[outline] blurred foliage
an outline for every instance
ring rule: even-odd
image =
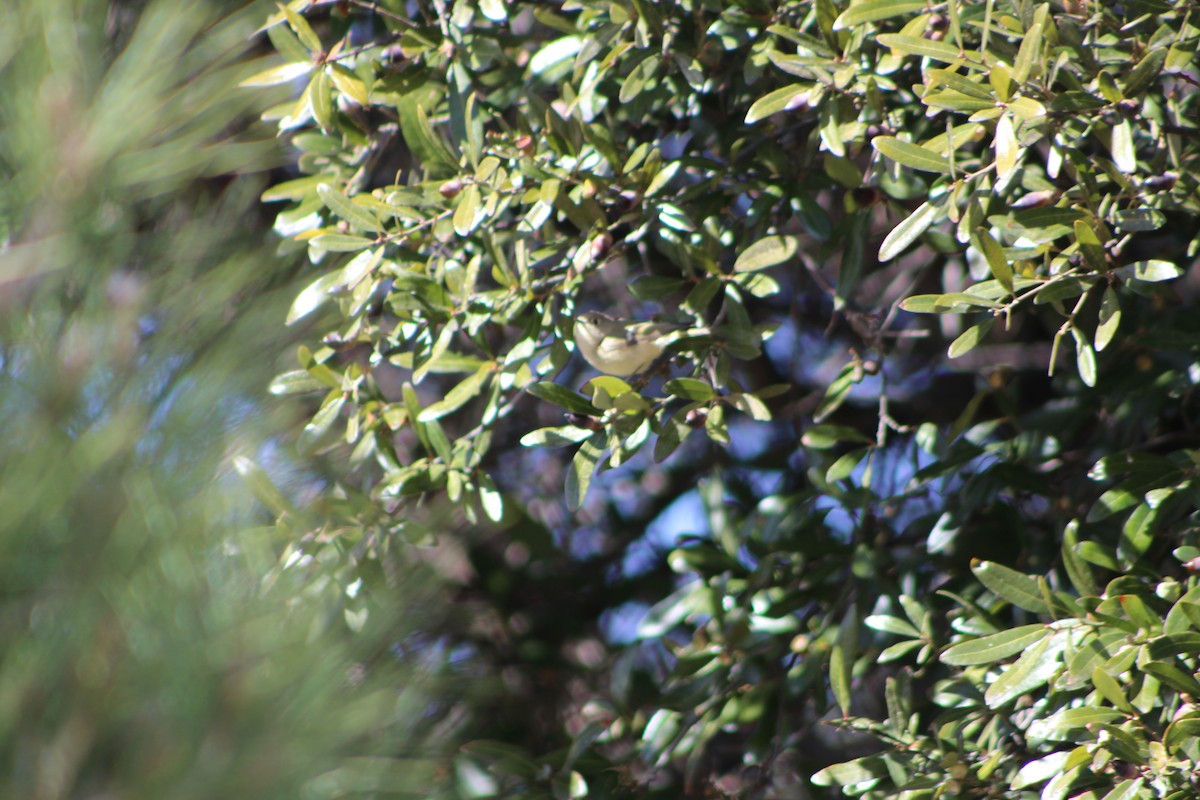
[[[448,580],[444,605],[423,620],[452,674],[481,676],[482,694],[442,700],[458,734],[476,737],[458,756],[451,795],[462,797],[1196,797],[1200,631],[1197,532],[1197,276],[1197,6],[1190,2],[917,1],[499,0],[294,0],[265,23],[274,51],[243,85],[291,90],[266,116],[291,143],[298,173],[268,189],[284,253],[305,252],[314,269],[288,316],[310,339],[272,388],[311,403],[299,446],[348,468],[318,535],[297,538],[297,553],[354,552],[346,566],[368,583],[402,564],[427,563]],[[574,318],[585,309],[678,323],[666,363],[635,379],[590,375],[574,352]]]
[[[328,797],[420,786],[429,769],[402,745],[424,708],[412,672],[386,656],[399,628],[348,635],[342,562],[281,561],[288,538],[260,508],[233,467],[255,477],[254,460],[274,453],[277,467],[287,467],[275,438],[291,416],[274,412],[265,393],[264,365],[288,338],[280,332],[294,270],[263,249],[268,228],[256,204],[265,180],[250,175],[280,161],[269,131],[249,132],[262,102],[235,86],[247,74],[245,49],[264,8],[234,9],[241,3],[33,0],[6,3],[0,39],[0,439],[0,796],[18,798]],[[376,598],[400,619],[401,591]],[[322,477],[312,470],[291,485],[294,496]]]

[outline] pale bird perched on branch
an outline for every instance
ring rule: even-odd
[[[602,373],[622,377],[632,375],[646,369],[663,354],[670,341],[670,335],[681,330],[681,326],[666,323],[640,322],[617,319],[599,312],[585,312],[577,318],[574,327],[574,336],[577,347],[589,364]]]

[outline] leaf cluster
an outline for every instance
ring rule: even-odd
[[[292,89],[268,116],[294,146],[298,175],[267,190],[286,249],[305,252],[318,273],[288,315],[320,335],[275,389],[318,396],[302,442],[358,466],[363,503],[385,509],[392,535],[414,542],[431,530],[428,503],[443,495],[469,522],[523,547],[609,523],[607,571],[586,586],[613,608],[632,597],[651,606],[626,649],[609,648],[594,671],[555,662],[574,689],[548,699],[571,733],[477,743],[459,756],[456,791],[469,796],[796,796],[797,787],[873,797],[997,796],[1181,797],[1194,790],[1195,615],[1197,343],[1189,269],[1198,251],[1196,9],[1188,2],[1075,3],[786,0],[340,3],[293,2],[265,25],[277,53],[247,85]],[[681,326],[659,373],[583,378],[573,344],[574,316],[592,308],[640,318],[658,314]],[[667,585],[617,578],[622,527],[636,504],[596,491],[605,470],[644,478],[639,500],[699,506],[664,557]],[[507,615],[514,581],[532,595],[534,568],[514,576],[489,561],[483,593]],[[588,571],[565,545],[530,558],[539,570]],[[683,476],[659,498],[646,476]]]

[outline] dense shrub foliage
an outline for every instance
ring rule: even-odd
[[[446,604],[430,604],[425,658],[490,685],[480,698],[445,696],[446,732],[475,739],[454,756],[450,792],[465,797],[787,797],[822,796],[1195,797],[1200,604],[1197,505],[1200,325],[1196,315],[1199,6],[1192,2],[1034,2],[587,0],[541,3],[498,0],[294,1],[266,24],[277,53],[245,84],[283,93],[269,116],[295,150],[297,174],[267,190],[287,252],[305,251],[313,269],[287,320],[307,332],[298,367],[276,378],[274,390],[314,398],[300,444],[346,470],[316,530],[293,548],[347,564],[367,619],[373,591],[399,570],[434,570],[447,581]],[[595,375],[574,353],[573,320],[586,309],[679,324],[658,367],[642,378]]]

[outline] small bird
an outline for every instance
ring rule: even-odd
[[[578,317],[574,326],[574,336],[577,347],[589,364],[602,373],[622,377],[629,376],[644,370],[663,354],[670,341],[669,335],[680,330],[680,326],[663,323],[639,322],[617,319],[599,312],[585,312]]]

